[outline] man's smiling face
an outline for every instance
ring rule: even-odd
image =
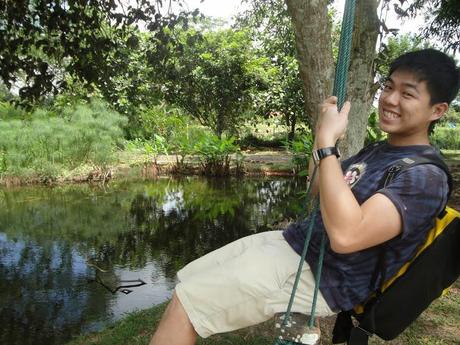
[[[425,81],[419,81],[411,71],[396,70],[386,81],[379,100],[379,125],[382,130],[389,134],[390,144],[393,139],[395,145],[406,143],[422,144],[423,137],[427,141],[428,128],[430,123],[443,115],[438,113],[437,105],[430,105],[431,97]],[[399,142],[402,137],[405,142]]]

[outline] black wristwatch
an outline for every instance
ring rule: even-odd
[[[315,165],[318,165],[319,163],[322,159],[331,155],[335,155],[338,159],[340,157],[340,153],[337,147],[333,146],[334,147],[329,147],[323,148],[316,150],[314,150],[312,154]]]

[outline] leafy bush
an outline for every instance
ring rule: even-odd
[[[439,128],[440,127],[450,127],[459,126],[460,124],[460,111],[459,106],[455,104],[451,104],[447,112],[444,116],[442,116],[438,123]]]
[[[454,127],[450,128],[446,127],[435,127],[434,133],[431,136],[431,143],[440,149],[460,150],[460,127]]]
[[[311,132],[303,132],[295,137],[292,142],[286,142],[285,146],[287,150],[291,152],[293,155],[292,161],[295,167],[295,172],[302,176],[306,176],[308,173],[308,166],[309,156],[311,153],[313,145],[313,138]]]
[[[239,145],[246,148],[250,147],[254,147],[258,148],[262,147],[269,148],[281,148],[285,146],[285,139],[286,135],[284,134],[280,135],[276,137],[267,139],[265,138],[261,138],[251,133],[245,136],[239,141]]]
[[[386,136],[386,133],[381,130],[378,124],[378,115],[377,111],[373,111],[369,116],[368,119],[367,130],[367,134],[365,140],[365,145],[379,141],[383,140]]]
[[[148,109],[139,111],[138,117],[136,126],[139,128],[133,128],[130,130],[136,134],[137,138],[144,139],[153,139],[154,135],[158,135],[166,139],[167,142],[171,142],[177,137],[182,135],[184,131],[186,131],[189,124],[191,122],[189,117],[184,114],[180,109],[168,106],[164,104],[159,104]]]
[[[0,172],[7,175],[54,177],[68,169],[73,169],[83,164],[91,164],[102,168],[114,160],[114,147],[122,137],[123,133],[121,128],[127,120],[117,113],[111,111],[103,104],[99,102],[94,102],[87,105],[81,105],[65,108],[60,117],[55,116],[41,108],[33,113],[30,121],[12,120],[0,121],[0,155],[1,159]]]
[[[431,143],[437,147],[441,149],[449,149],[456,150],[460,149],[460,107],[458,102],[454,101],[450,106],[446,114],[439,120],[434,128],[434,130],[430,137]]]
[[[142,152],[145,156],[146,160],[149,160],[151,156],[153,159],[153,163],[157,164],[158,155],[163,154],[168,155],[168,145],[164,137],[155,134],[151,140],[146,140],[138,139],[128,142],[127,146],[128,150],[137,150]]]
[[[175,153],[177,158],[176,165],[179,170],[186,168],[186,164],[185,161],[186,157],[192,155],[196,153],[196,144],[202,140],[203,136],[207,136],[205,129],[202,127],[193,125],[183,129],[182,133],[177,133],[174,137],[171,143],[171,150]]]
[[[14,106],[14,105],[7,101],[1,101],[0,99],[0,119],[3,120],[22,119],[26,119],[31,116],[27,113],[22,109]]]
[[[177,155],[177,166],[180,170],[185,167],[185,158],[193,153],[194,145],[202,131],[201,127],[197,126],[191,118],[183,113],[180,109],[163,104],[159,104],[146,110],[141,110],[138,115],[136,124],[131,123],[129,129],[131,138],[134,133],[135,139],[131,141],[131,147],[136,147],[136,145],[145,153],[144,143],[158,142],[158,138],[163,138],[165,147],[161,151],[167,155],[166,151]]]
[[[220,138],[216,135],[208,132],[203,132],[203,134],[194,146],[194,151],[199,157],[201,165],[205,174],[215,176],[224,176],[229,174],[230,170],[230,155],[238,153],[240,149],[235,143],[235,138],[233,137],[228,138],[224,137]],[[238,159],[242,159],[240,155]],[[242,164],[240,160],[238,164]]]

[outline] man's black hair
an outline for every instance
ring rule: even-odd
[[[390,68],[389,75],[398,70],[410,72],[414,74],[418,81],[425,81],[430,95],[430,104],[432,105],[445,102],[449,104],[456,98],[460,87],[460,70],[456,65],[455,60],[444,53],[430,48],[411,52],[401,55],[391,63]],[[430,123],[429,133],[431,133],[437,120]]]

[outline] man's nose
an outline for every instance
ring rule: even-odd
[[[387,93],[384,98],[384,101],[389,104],[393,105],[397,105],[399,101],[399,93],[393,90],[392,91]]]

